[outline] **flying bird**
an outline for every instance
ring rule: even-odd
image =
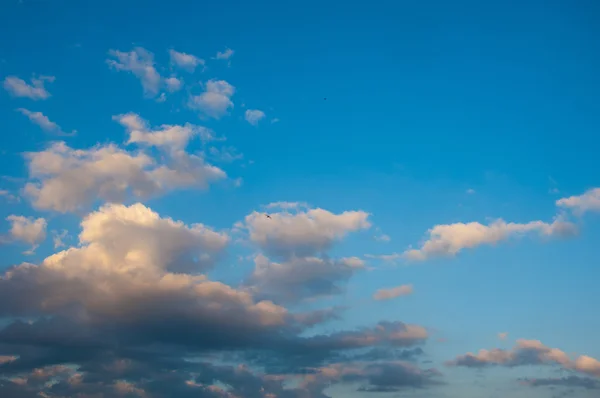
[[[270,219],[271,219],[271,216],[267,214],[265,214],[266,217]]]

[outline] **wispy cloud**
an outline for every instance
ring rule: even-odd
[[[33,112],[27,109],[23,108],[18,108],[17,111],[24,115],[28,117],[31,122],[37,125],[46,132],[59,136],[72,136],[76,135],[77,131],[65,132],[59,125],[54,122],[50,121],[49,118],[40,112]]]
[[[3,85],[6,91],[7,91],[12,95],[16,97],[25,97],[34,100],[43,100],[47,99],[52,95],[45,89],[45,82],[55,82],[55,76],[40,76],[31,78],[31,84],[29,84],[23,80],[15,76],[9,76],[4,79]]]

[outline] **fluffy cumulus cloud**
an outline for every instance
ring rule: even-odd
[[[4,79],[3,86],[13,97],[23,97],[35,100],[43,100],[48,99],[51,95],[45,87],[45,82],[53,83],[56,77],[50,76],[31,77],[31,84],[16,76],[8,76]]]
[[[363,211],[346,211],[336,214],[320,208],[315,208],[293,212],[283,211],[274,213],[270,213],[268,218],[264,213],[254,212],[245,217],[244,228],[248,230],[250,240],[257,245],[268,255],[286,258],[311,256],[327,251],[333,243],[345,237],[348,233],[370,228],[369,214]]]
[[[212,118],[219,119],[227,114],[230,109],[234,107],[234,105],[231,99],[235,92],[235,87],[224,80],[209,80],[204,87],[204,91],[198,95],[190,97],[189,104],[190,108],[198,110],[203,114]]]
[[[258,125],[259,122],[266,117],[264,112],[260,110],[252,110],[248,109],[245,113],[245,118],[248,123],[254,126]]]
[[[45,240],[46,236],[47,223],[44,218],[39,218],[35,219],[30,217],[11,215],[6,218],[12,224],[9,233],[10,237],[14,240],[26,242],[32,246],[30,250],[26,253],[32,253],[37,247],[39,243]]]
[[[172,64],[189,72],[193,72],[198,66],[204,66],[206,61],[193,55],[182,52],[175,51],[174,49],[170,49],[169,52],[171,63]]]
[[[566,353],[559,349],[546,346],[537,340],[530,340],[520,339],[512,350],[497,349],[487,350],[480,350],[477,354],[469,353],[459,356],[447,364],[451,366],[458,366],[476,368],[480,368],[490,366],[501,366],[510,367],[540,365],[556,365],[566,370],[572,371],[581,374],[600,378],[600,361],[585,355],[581,355],[573,359]]]
[[[477,222],[437,225],[428,231],[429,236],[419,249],[411,249],[404,252],[404,257],[411,260],[425,260],[432,257],[453,256],[465,249],[471,249],[483,245],[492,245],[513,237],[519,237],[529,234],[536,234],[542,236],[566,236],[575,234],[577,230],[575,225],[567,221],[558,218],[551,223],[536,221],[525,223],[508,223],[500,219],[486,225]]]
[[[41,112],[33,112],[27,109],[22,108],[18,108],[17,111],[24,115],[33,123],[39,126],[43,130],[49,133],[60,136],[71,136],[76,134],[75,129],[71,132],[66,132],[58,125],[54,122],[50,121],[50,119]]]
[[[556,202],[557,206],[564,208],[570,209],[579,214],[582,214],[586,212],[595,212],[600,211],[600,188],[593,188],[578,196],[572,196],[560,199]]]
[[[419,347],[429,336],[424,327],[398,322],[381,322],[373,327],[302,337],[308,327],[330,318],[326,313],[295,313],[271,301],[255,297],[252,292],[210,280],[206,275],[221,258],[230,240],[228,236],[201,224],[188,224],[161,216],[142,204],[126,205],[108,204],[82,219],[79,244],[45,258],[40,264],[23,263],[7,270],[0,278],[0,316],[35,319],[31,321],[16,320],[0,330],[0,395],[7,396],[105,397],[109,396],[174,397],[325,398],[327,387],[333,383],[345,383],[366,391],[395,391],[414,388],[427,388],[437,384],[441,374],[434,369],[420,369],[410,359],[422,353]],[[382,352],[396,353],[397,359],[380,356]]]
[[[373,298],[378,301],[387,300],[403,296],[411,295],[413,292],[413,285],[401,285],[396,287],[379,289],[374,293]]]
[[[276,301],[286,302],[335,294],[342,292],[344,283],[357,272],[365,268],[364,261],[356,257],[349,257],[337,259],[331,258],[328,253],[332,246],[350,233],[369,228],[371,224],[368,220],[369,214],[362,211],[347,211],[339,214],[335,214],[320,208],[313,209],[299,203],[279,202],[265,206],[269,209],[280,209],[269,214],[254,212],[245,217],[244,222],[237,225],[237,229],[247,231],[249,240],[263,253],[255,257],[255,268],[247,283],[254,292]]]
[[[205,128],[188,124],[182,126],[172,125],[163,125],[153,131],[142,118],[134,114],[118,115],[115,119],[127,128],[129,135],[128,143],[141,145],[142,150],[129,151],[112,144],[101,145],[86,149],[74,149],[62,142],[54,143],[44,151],[28,153],[30,183],[25,184],[24,192],[38,209],[50,209],[61,212],[71,212],[86,208],[99,199],[110,202],[122,202],[129,196],[145,198],[178,188],[193,187],[204,189],[212,182],[226,178],[224,171],[205,162],[203,157],[186,153],[185,147],[191,138],[196,137],[210,141],[213,132]],[[158,160],[144,151],[145,147],[156,147],[163,152]]]

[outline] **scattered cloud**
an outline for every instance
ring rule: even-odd
[[[391,241],[391,237],[389,235],[385,234],[381,234],[376,236],[375,235],[375,240],[383,242],[389,242]]]
[[[565,387],[571,387],[582,388],[592,390],[600,389],[600,381],[598,380],[586,377],[581,377],[572,375],[567,377],[557,378],[546,378],[524,379],[521,380],[521,383],[529,386],[536,387],[542,387],[546,386],[551,387],[556,387],[560,386]]]
[[[368,258],[380,260],[384,262],[390,263],[394,263],[400,259],[403,258],[403,254],[395,253],[395,252],[390,254],[376,255],[370,254],[366,254],[365,257]]]
[[[43,100],[47,99],[52,95],[45,89],[45,82],[54,82],[55,78],[54,76],[47,76],[31,77],[31,84],[29,84],[23,80],[15,76],[7,76],[4,80],[3,85],[6,91],[7,91],[12,95],[16,97],[22,97],[29,98],[33,100]]]
[[[224,162],[227,163],[231,163],[243,159],[243,154],[237,152],[237,150],[233,147],[224,147],[220,149],[216,147],[211,147],[209,152],[212,158],[216,161]]]
[[[37,125],[46,132],[59,136],[74,136],[77,132],[75,129],[71,132],[65,132],[60,126],[53,122],[49,120],[49,118],[40,112],[33,112],[29,110],[22,108],[18,108],[17,111],[24,115],[28,117],[31,122]]]
[[[175,77],[169,77],[164,80],[164,82],[166,86],[166,90],[171,93],[178,91],[182,88],[183,84],[182,80]]]
[[[141,82],[145,95],[152,98],[158,94],[161,86],[161,77],[156,69],[154,59],[154,55],[150,52],[140,47],[135,47],[131,52],[124,52],[117,50],[110,50],[109,55],[115,59],[106,60],[109,66],[119,71],[128,71],[135,75]]]
[[[235,106],[231,100],[231,98],[235,92],[235,87],[223,80],[209,80],[205,85],[205,91],[199,95],[195,96],[191,96],[188,104],[190,108],[198,110],[208,117],[219,119],[227,114],[229,110]]]
[[[205,66],[205,61],[202,59],[193,55],[182,52],[180,52],[170,49],[169,53],[171,61],[171,64],[175,65],[189,72],[194,72],[197,66]]]
[[[271,123],[273,124],[276,123],[277,123],[281,120],[278,118],[273,118],[272,120],[271,118]]]
[[[266,117],[264,116],[266,116],[264,112],[260,110],[252,110],[248,109],[245,113],[245,120],[250,124],[254,126],[257,126],[260,121]]]
[[[557,206],[573,210],[576,213],[580,215],[586,212],[595,211],[600,211],[600,188],[593,188],[588,190],[581,195],[577,196],[573,196],[567,197],[557,200],[556,204]]]
[[[25,242],[31,245],[31,249],[25,252],[25,254],[32,254],[41,242],[45,240],[46,236],[47,221],[43,218],[39,218],[35,219],[31,217],[12,215],[10,215],[5,219],[11,223],[11,227],[9,233],[12,239]]]
[[[497,333],[499,334],[497,335],[500,340],[506,340],[507,336],[508,338],[508,333],[506,332],[499,332],[501,333]]]
[[[0,189],[0,197],[4,198],[6,201],[11,202],[18,202],[20,201],[20,197],[14,194],[9,191],[4,189]]]
[[[216,54],[215,59],[221,59],[228,60],[232,57],[234,52],[231,48],[228,48],[224,50],[226,51],[220,52],[222,51],[217,51],[217,56]]]
[[[573,224],[558,218],[551,223],[547,223],[540,221],[533,221],[525,224],[515,223],[507,223],[500,218],[488,225],[483,225],[478,222],[460,223],[445,225],[437,225],[429,230],[429,237],[422,245],[420,249],[410,249],[404,252],[406,259],[422,261],[433,257],[448,256],[454,256],[464,249],[471,249],[484,244],[492,245],[513,237],[519,237],[529,233],[535,233],[542,236],[567,236],[575,234],[578,228]]]
[[[481,350],[476,354],[469,353],[462,355],[447,363],[450,366],[458,366],[480,368],[493,365],[498,366],[513,367],[535,365],[558,365],[564,369],[569,370],[591,376],[600,377],[600,361],[588,356],[582,355],[572,360],[567,353],[556,348],[551,348],[544,345],[539,340],[530,340],[520,339],[512,350],[497,349],[489,350]]]
[[[391,288],[380,289],[375,292],[372,299],[379,301],[388,300],[399,297],[404,296],[411,295],[413,292],[413,285],[402,285]]]
[[[60,232],[58,231],[52,231],[54,248],[57,249],[63,247],[67,246],[64,242],[65,238],[69,237],[68,236],[68,231],[66,230],[61,230]]]
[[[474,189],[470,188],[468,189],[467,189],[466,193],[469,194],[474,194],[476,191]]]

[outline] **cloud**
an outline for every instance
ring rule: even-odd
[[[176,51],[170,48],[169,53],[171,61],[171,64],[175,65],[189,72],[194,72],[197,66],[204,66],[206,61],[193,55]]]
[[[261,119],[262,120],[266,116],[264,112],[260,110],[252,110],[248,109],[245,113],[245,120],[250,124],[254,126],[257,126]]]
[[[560,199],[555,202],[557,206],[565,208],[570,209],[581,215],[586,212],[595,211],[600,211],[600,188],[595,188],[587,190],[583,195],[576,196],[572,196]]]
[[[56,249],[67,246],[64,242],[64,239],[68,237],[68,231],[66,230],[61,230],[60,232],[56,231],[52,231],[54,248]]]
[[[359,379],[368,388],[429,387],[439,377],[438,373],[398,361],[373,363],[364,358],[360,362],[335,364],[332,360],[376,347],[389,349],[415,347],[427,341],[428,333],[423,327],[399,322],[381,322],[372,327],[302,337],[306,328],[331,318],[334,311],[295,314],[271,301],[258,299],[250,292],[211,280],[205,275],[224,254],[230,237],[201,224],[187,224],[164,217],[139,203],[131,206],[108,204],[82,219],[78,245],[48,256],[38,265],[26,263],[8,269],[0,278],[0,317],[37,318],[32,321],[15,320],[0,330],[1,369],[5,378],[0,384],[0,395],[7,396],[144,396],[155,398],[177,397],[250,398],[284,397],[288,398],[327,397],[324,391],[331,382],[352,384]],[[227,365],[232,361],[248,361],[257,369],[285,369],[290,373],[262,373],[244,365]],[[349,376],[331,378],[331,369],[357,369],[358,379]],[[396,353],[411,359],[413,354]],[[316,369],[307,375],[306,368]]]
[[[228,48],[222,52],[218,51],[214,59],[223,60],[228,60],[233,56],[234,52],[232,49]]]
[[[183,84],[182,80],[175,77],[170,77],[163,80],[166,87],[166,90],[171,93],[178,91],[182,88]]]
[[[5,199],[9,202],[18,202],[20,201],[20,197],[11,193],[10,191],[2,189],[0,189],[0,197],[6,198]]]
[[[233,147],[224,147],[220,149],[216,147],[211,147],[209,151],[212,158],[217,161],[228,163],[231,163],[243,159],[243,154],[237,152],[237,150]]]
[[[380,235],[375,236],[375,240],[383,242],[389,242],[391,241],[391,237],[388,235],[384,234],[380,234]]]
[[[25,97],[34,100],[43,100],[48,99],[51,95],[44,86],[45,82],[53,83],[56,77],[50,76],[31,77],[31,84],[29,84],[23,80],[15,76],[7,76],[4,80],[3,85],[6,91],[7,91],[12,95],[16,97]]]
[[[189,123],[182,125],[170,125],[164,124],[154,129],[149,126],[148,122],[135,113],[128,113],[115,116],[112,118],[128,130],[129,138],[126,144],[138,144],[166,148],[170,150],[182,150],[188,145],[189,141],[195,137],[199,137],[203,143],[219,140],[211,129]]]
[[[413,293],[413,289],[412,285],[401,285],[396,287],[385,289],[380,289],[375,292],[373,296],[374,299],[380,301],[384,300],[388,300],[402,296],[410,295]]]
[[[119,148],[113,144],[98,146],[85,150],[72,149],[63,142],[54,143],[46,150],[26,154],[29,164],[29,177],[35,181],[25,184],[24,192],[36,208],[66,212],[72,212],[88,207],[99,199],[115,203],[122,202],[128,197],[146,198],[171,190],[188,187],[206,189],[210,183],[226,178],[225,172],[214,166],[205,163],[202,157],[188,154],[181,149],[171,146],[182,141],[181,137],[184,133],[170,135],[163,130],[164,135],[150,133],[143,131],[138,135],[131,134],[141,143],[150,142],[157,145],[167,144],[166,163],[161,164],[143,152],[129,152]],[[185,126],[178,126],[177,131],[186,130]]]
[[[69,133],[63,131],[61,127],[55,123],[49,120],[49,118],[40,112],[33,112],[29,110],[22,108],[18,108],[17,111],[28,117],[31,122],[38,125],[43,130],[52,134],[60,136],[72,136],[76,134],[76,129]]]
[[[195,96],[191,96],[188,104],[190,108],[200,111],[207,116],[217,119],[219,119],[227,114],[230,108],[235,107],[231,99],[235,92],[235,87],[223,80],[209,80],[205,85],[205,91],[199,95]]]
[[[571,387],[575,387],[587,389],[591,390],[594,389],[600,389],[600,381],[595,379],[585,377],[571,376],[559,378],[546,378],[524,379],[521,380],[522,384],[534,387],[540,387],[547,386],[552,387],[556,386]]]
[[[467,189],[466,193],[469,194],[474,194],[476,191],[474,189],[470,188],[468,189]]]
[[[140,47],[135,47],[131,52],[124,52],[117,50],[110,50],[109,55],[115,59],[106,60],[109,66],[119,71],[128,71],[135,75],[141,82],[145,95],[149,97],[154,97],[159,93],[162,79],[155,67],[154,59],[154,55],[150,52]]]
[[[394,263],[403,257],[403,255],[398,253],[390,253],[392,254],[374,255],[370,254],[366,254],[365,257],[368,258],[377,259],[383,261],[383,262]]]
[[[588,356],[582,355],[574,359],[572,359],[564,352],[556,348],[551,348],[544,345],[539,341],[520,339],[512,350],[495,349],[489,350],[481,350],[476,354],[469,353],[462,355],[447,363],[450,366],[457,366],[479,368],[495,365],[499,366],[512,367],[532,365],[558,365],[564,369],[581,373],[592,376],[600,377],[600,361]]]
[[[46,235],[47,221],[43,218],[39,218],[35,219],[28,217],[14,215],[10,215],[5,219],[11,223],[11,227],[9,233],[12,239],[25,242],[32,245],[31,249],[24,254],[32,254],[35,250],[40,242],[45,241]]]
[[[502,333],[498,333],[498,335],[497,335],[500,340],[506,340],[507,336],[508,338],[508,333],[506,332],[500,332]]]
[[[492,245],[513,237],[520,237],[529,233],[535,233],[542,236],[567,236],[575,234],[577,230],[574,224],[558,218],[551,223],[547,223],[540,221],[533,221],[525,224],[515,223],[507,223],[500,218],[488,225],[483,225],[478,222],[447,224],[449,225],[437,225],[429,230],[429,239],[424,242],[420,249],[412,249],[405,251],[403,255],[410,260],[422,261],[433,257],[454,256],[464,249],[471,249],[484,244]]]
[[[280,301],[284,302],[307,298],[311,298],[339,293],[343,290],[340,284],[348,280],[356,272],[365,268],[363,261],[357,258],[344,258],[337,260],[326,259],[315,257],[308,257],[292,258],[281,263],[271,262],[266,256],[258,255],[255,259],[255,268],[248,282],[258,294],[276,302]]]
[[[362,211],[346,211],[339,214],[335,214],[323,209],[317,208],[306,210],[300,210],[293,214],[286,211],[270,214],[271,218],[267,218],[264,213],[254,212],[246,216],[242,226],[248,231],[250,240],[261,248],[267,255],[288,259],[294,257],[300,257],[313,256],[329,249],[334,242],[339,240],[351,232],[370,228],[371,224],[368,220],[369,214]]]

